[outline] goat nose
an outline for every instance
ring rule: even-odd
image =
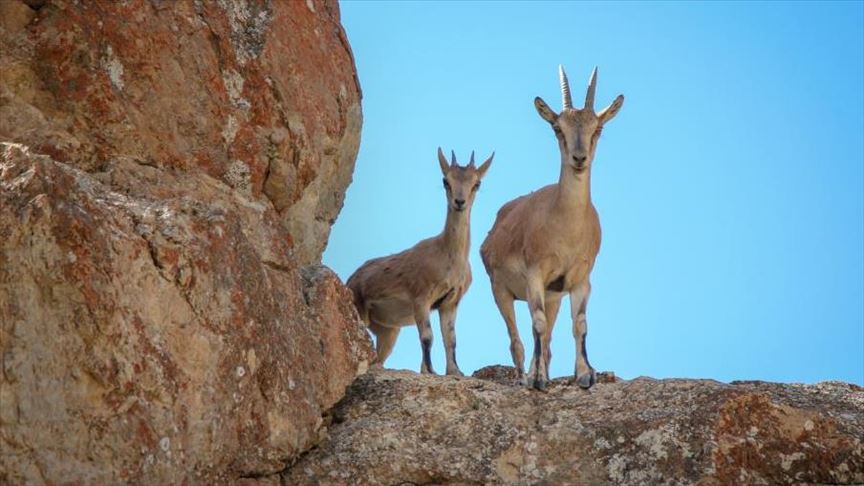
[[[465,201],[464,199],[455,199],[455,201],[456,205],[460,207],[464,205]]]
[[[573,155],[572,158],[574,161],[581,165],[582,164],[585,162],[587,157],[583,156],[579,156]]]

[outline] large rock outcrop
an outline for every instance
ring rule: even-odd
[[[286,2],[263,0],[82,2],[55,0],[0,0],[0,411],[0,483],[201,483],[274,474],[318,440],[322,413],[338,401],[372,356],[368,338],[338,277],[317,263],[354,167],[360,123],[359,88],[335,1]]]
[[[342,282],[318,262],[352,174],[360,130],[360,90],[335,0],[128,0],[122,1],[0,0],[0,484],[201,484],[248,481],[293,484],[747,484],[864,482],[864,390],[849,384],[792,385],[644,379],[618,381],[608,375],[589,392],[554,381],[547,394],[513,385],[509,369],[494,366],[464,380],[379,370],[360,377],[373,353]]]
[[[627,381],[601,382],[587,392],[557,379],[546,394],[516,386],[501,373],[504,367],[477,372],[486,379],[433,377],[398,371],[373,371],[358,379],[332,414],[327,438],[284,473],[285,484],[696,484],[707,485],[748,484],[864,483],[864,389],[851,384],[828,382],[815,385],[789,385],[755,382],[725,384],[708,380],[658,380],[643,378]]]
[[[145,0],[80,2],[71,0],[2,0],[0,8],[0,140],[23,143],[38,152],[88,172],[104,171],[117,156],[162,169],[206,173],[254,199],[265,197],[273,204],[277,217],[289,228],[295,256],[303,265],[318,262],[353,171],[361,123],[360,90],[350,48],[340,23],[336,0],[281,1],[267,0]]]

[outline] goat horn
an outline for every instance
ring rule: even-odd
[[[473,150],[472,150],[470,158],[469,167],[475,167],[474,152]]]
[[[451,166],[455,167],[456,165],[457,167],[455,152],[454,150],[451,150]]]
[[[590,109],[593,113],[594,107],[594,102],[596,89],[597,73],[597,66],[593,70],[590,78],[585,101],[585,109]]]
[[[559,65],[559,74],[562,93],[563,107],[565,109],[572,108],[572,100],[568,81],[567,76],[562,65]]]

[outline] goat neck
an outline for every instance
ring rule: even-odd
[[[470,206],[460,211],[448,206],[448,210],[444,230],[442,234],[442,241],[444,246],[447,250],[449,256],[467,261],[470,244]]]
[[[556,200],[556,208],[566,210],[577,210],[581,208],[586,208],[592,204],[591,197],[591,166],[581,172],[576,171],[564,160],[567,155],[563,150],[561,156],[561,163],[558,187],[558,194]]]

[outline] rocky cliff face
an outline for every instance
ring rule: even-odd
[[[352,172],[360,127],[359,88],[335,1],[284,2],[264,0],[79,2],[70,0],[0,0],[0,409],[0,483],[206,482],[275,473],[317,440],[323,412],[334,404],[370,358],[371,348],[343,286],[331,272],[317,264]]]
[[[628,381],[601,382],[587,392],[557,379],[546,394],[513,385],[507,368],[497,367],[476,372],[485,379],[423,376],[403,371],[376,371],[359,378],[331,414],[328,437],[284,473],[284,484],[691,484],[709,485],[750,484],[864,483],[864,389],[849,384],[829,382],[816,385],[787,385],[758,382],[726,384],[708,380],[656,380],[645,378]]]
[[[107,171],[117,158],[168,171],[196,173],[217,179],[251,199],[265,199],[274,207],[274,217],[289,228],[294,257],[303,265],[319,261],[331,225],[341,207],[346,187],[350,181],[358,145],[361,119],[360,90],[349,45],[340,24],[336,1],[219,0],[91,2],[68,0],[6,0],[0,2],[2,47],[0,51],[0,140],[23,143],[54,159],[91,173]]]
[[[362,376],[373,353],[343,285],[319,260],[351,175],[359,137],[360,91],[335,0],[126,0],[122,1],[0,0],[0,484],[93,483],[199,484],[253,481],[289,484],[697,484],[864,483],[864,390],[849,384],[785,385],[762,383],[723,384],[704,380],[617,380],[606,374],[590,392],[555,381],[547,394],[512,385],[512,370],[494,366],[465,379],[422,376],[407,372],[377,371]]]

